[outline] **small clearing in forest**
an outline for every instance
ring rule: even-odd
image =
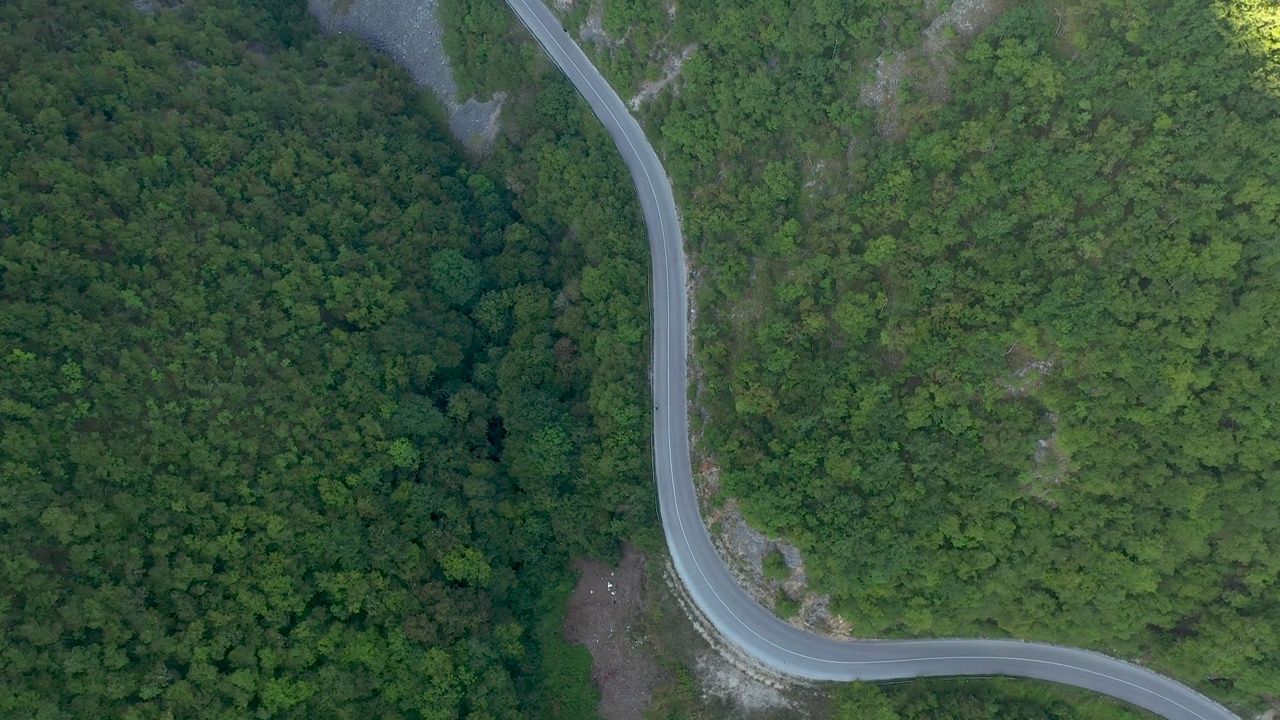
[[[592,680],[602,694],[598,714],[606,720],[641,720],[653,692],[661,683],[661,673],[644,641],[645,604],[645,554],[624,544],[623,557],[615,568],[594,560],[582,560],[576,565],[581,574],[570,600],[563,630],[566,640],[586,646],[592,656]]]
[[[1047,436],[1037,440],[1033,453],[1033,465],[1024,476],[1023,491],[1040,500],[1051,508],[1057,508],[1057,503],[1049,492],[1049,488],[1060,485],[1071,477],[1071,459],[1059,444],[1059,416],[1052,412],[1045,412],[1044,419],[1051,429]],[[1004,390],[1008,398],[1032,396],[1042,388],[1045,378],[1053,373],[1057,365],[1057,360],[1053,356],[1037,357],[1016,343],[1006,352],[1012,372],[1010,376],[996,379],[996,384]]]

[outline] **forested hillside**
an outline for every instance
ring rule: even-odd
[[[197,1],[146,16],[117,0],[21,1],[0,5],[0,574],[0,717],[110,717],[486,718],[579,717],[595,711],[584,649],[565,647],[559,633],[570,558],[586,553],[609,557],[619,538],[652,532],[643,375],[645,246],[624,171],[605,137],[554,72],[514,112],[529,131],[480,169],[444,137],[439,110],[393,66],[352,41],[318,37],[301,3]]]
[[[879,686],[867,683],[847,683],[834,690],[831,720],[1133,720],[1153,717],[1136,709],[1092,693],[1047,683],[1030,682],[1018,679],[924,679]]]
[[[912,52],[945,3],[693,0],[677,3],[674,19],[654,2],[606,0],[599,54],[627,95],[678,46],[698,44],[675,86],[644,110],[682,200],[698,281],[697,357],[702,369],[703,448],[720,467],[723,485],[757,524],[802,546],[809,577],[860,636],[1010,636],[1091,647],[1140,661],[1249,709],[1280,695],[1280,607],[1274,601],[1280,573],[1280,230],[1280,26],[1273,4],[1251,0],[1077,0],[998,4],[1001,14],[979,35]],[[880,115],[866,104],[881,51],[889,63],[895,51],[908,59],[897,112]],[[576,28],[588,11],[579,3],[567,23]]]

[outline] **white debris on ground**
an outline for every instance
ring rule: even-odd
[[[1021,397],[1029,395],[1041,387],[1043,378],[1051,374],[1055,367],[1056,361],[1051,357],[1042,359],[1030,358],[1021,363],[1012,373],[1012,379],[998,378],[995,383],[1006,391],[1006,397]],[[1023,354],[1018,345],[1014,345],[1006,355],[1018,350],[1019,356]]]
[[[638,110],[642,104],[656,97],[678,77],[683,66],[692,56],[697,47],[696,44],[690,44],[683,48],[680,53],[671,55],[665,60],[661,77],[657,80],[642,83],[640,91],[628,101],[628,105],[632,111]]]
[[[449,128],[454,137],[475,152],[485,152],[497,136],[499,117],[505,94],[499,93],[485,103],[471,97],[459,103],[457,86],[449,59],[442,45],[442,29],[436,16],[437,0],[355,0],[344,7],[344,0],[308,0],[308,8],[327,33],[353,33],[375,48],[388,54],[395,62],[406,70],[415,83],[429,87],[447,110]]]
[[[644,586],[646,556],[630,546],[624,546],[622,559],[615,568],[594,560],[582,560],[574,565],[581,573],[574,591],[569,600],[563,629],[566,640],[586,646],[592,656],[592,678],[601,693],[598,714],[605,720],[641,720],[654,690],[661,684],[662,673],[646,644],[644,633],[646,606],[646,594]],[[594,592],[601,589],[599,598]]]

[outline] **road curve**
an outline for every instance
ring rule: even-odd
[[[714,548],[696,503],[690,463],[687,406],[687,303],[685,259],[675,201],[663,167],[641,129],[615,93],[541,0],[506,0],[511,8],[578,90],[611,135],[634,180],[648,233],[653,267],[653,342],[654,446],[661,518],[674,566],[696,604],[721,634],[758,660],[779,671],[809,679],[841,681],[975,675],[1033,678],[1084,688],[1123,700],[1173,720],[1239,720],[1230,711],[1178,682],[1142,668],[1097,653],[1057,646],[1008,640],[962,639],[840,642],[805,633],[785,623],[750,598],[731,575]]]

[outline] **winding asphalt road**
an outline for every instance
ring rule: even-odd
[[[619,98],[541,0],[508,0],[508,4],[590,105],[610,133],[632,176],[647,227],[653,266],[654,343],[653,390],[655,401],[654,442],[661,517],[673,562],[694,601],[720,633],[762,663],[782,672],[805,678],[836,681],[996,675],[1033,678],[1089,689],[1137,705],[1171,720],[1238,720],[1230,711],[1174,680],[1101,654],[1064,647],[1007,640],[966,639],[839,642],[800,631],[783,622],[750,598],[734,579],[715,550],[698,509],[691,472],[687,409],[687,317],[686,266],[676,205],[664,169],[640,127]]]

